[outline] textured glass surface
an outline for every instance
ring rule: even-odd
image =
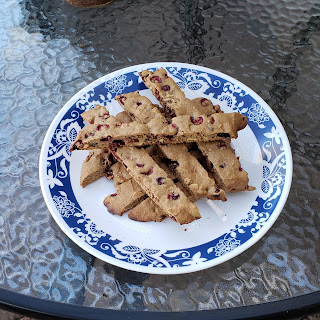
[[[0,0],[0,145],[0,287],[39,298],[91,307],[130,310],[179,311],[227,308],[275,301],[320,290],[319,202],[320,192],[319,168],[320,164],[320,80],[320,5],[318,0],[280,1],[272,0],[224,1],[202,0],[116,0],[108,6],[88,9],[75,8],[60,0],[5,0]],[[293,182],[287,203],[273,227],[259,242],[239,256],[219,266],[195,273],[173,276],[151,275],[124,270],[98,260],[86,253],[65,236],[53,220],[44,202],[39,185],[38,162],[42,142],[49,125],[64,103],[87,84],[107,73],[128,66],[153,61],[175,61],[199,64],[228,74],[249,86],[267,102],[282,122],[291,143],[294,165]]]

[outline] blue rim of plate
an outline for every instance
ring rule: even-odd
[[[252,90],[237,80],[220,72],[204,67],[189,64],[173,62],[156,62],[129,67],[110,73],[86,86],[68,101],[52,122],[44,139],[39,160],[39,170],[41,189],[48,208],[56,222],[66,234],[70,238],[83,249],[99,259],[126,269],[141,272],[160,274],[179,274],[197,271],[217,265],[238,255],[257,242],[269,230],[280,214],[289,194],[292,177],[292,155],[288,139],[282,125],[270,107]],[[70,180],[69,169],[71,156],[69,149],[79,130],[84,126],[80,114],[98,104],[105,105],[119,94],[146,89],[139,76],[138,72],[144,69],[154,70],[161,67],[166,68],[169,75],[174,77],[180,87],[195,91],[200,90],[205,94],[224,103],[234,111],[248,116],[248,125],[257,139],[263,159],[263,180],[259,194],[245,219],[241,219],[230,231],[215,239],[194,247],[163,251],[152,248],[145,248],[124,244],[98,228],[82,210],[73,192]]]

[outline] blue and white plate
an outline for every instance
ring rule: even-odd
[[[89,253],[100,259],[123,268],[141,272],[161,274],[173,274],[193,272],[214,266],[230,259],[241,253],[255,243],[268,231],[279,215],[285,203],[290,189],[292,174],[292,157],[289,143],[285,132],[280,122],[272,110],[257,94],[240,82],[222,73],[203,67],[180,63],[168,63],[164,62],[133,66],[109,74],[95,81],[83,89],[67,102],[53,121],[44,140],[40,158],[40,180],[43,194],[48,207],[54,219],[61,228],[72,240]],[[174,79],[189,98],[206,97],[215,104],[219,104],[225,112],[238,112],[248,116],[248,125],[232,143],[244,169],[249,173],[250,185],[257,187],[255,191],[227,194],[228,200],[224,204],[220,201],[208,202],[204,199],[196,202],[202,215],[201,219],[187,225],[180,225],[169,219],[159,222],[144,223],[132,221],[125,214],[121,217],[109,213],[103,203],[104,198],[115,191],[112,182],[103,177],[84,188],[79,185],[81,165],[88,153],[87,151],[76,151],[71,154],[69,149],[78,132],[84,125],[80,114],[98,104],[103,105],[114,115],[122,110],[114,98],[117,95],[138,90],[157,104],[157,102],[141,80],[138,73],[145,69],[154,70],[160,67],[166,68],[170,76]]]

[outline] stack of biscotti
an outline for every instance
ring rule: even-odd
[[[145,71],[140,73],[143,81],[161,103],[162,108],[137,92],[119,95],[116,99],[125,111],[114,117],[109,114],[105,107],[98,106],[81,115],[89,124],[80,131],[70,151],[91,149],[89,156],[84,162],[81,184],[85,186],[99,176],[92,173],[89,177],[88,163],[90,159],[96,159],[104,167],[99,172],[114,180],[116,192],[105,198],[104,203],[111,213],[121,215],[130,209],[129,218],[138,221],[161,221],[167,216],[181,224],[189,223],[201,217],[194,201],[203,198],[226,201],[226,192],[254,190],[248,184],[248,175],[242,168],[230,144],[231,138],[237,138],[238,134],[247,124],[247,118],[237,113],[223,113],[219,106],[213,106],[210,100],[203,98],[189,100],[163,68],[155,72]],[[201,159],[205,159],[205,165],[199,161],[194,152],[189,152],[190,142],[194,142],[198,147],[197,154],[202,154]],[[101,158],[109,160],[102,162]]]

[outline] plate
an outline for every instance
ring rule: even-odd
[[[40,158],[40,182],[44,198],[51,214],[64,233],[82,248],[94,256],[111,264],[127,269],[146,273],[165,274],[176,274],[192,272],[215,266],[236,256],[254,244],[268,231],[279,215],[286,201],[290,188],[292,176],[292,156],[287,136],[280,122],[272,110],[256,93],[240,82],[222,73],[201,66],[179,63],[160,62],[133,66],[108,74],[88,85],[68,101],[55,118],[49,128],[42,146]],[[114,115],[123,110],[113,98],[117,95],[138,90],[154,102],[157,102],[141,80],[138,73],[145,69],[154,70],[161,67],[167,69],[168,73],[178,84],[188,98],[203,97],[210,99],[214,104],[219,104],[224,112],[237,112],[248,116],[248,126],[239,132],[239,139],[233,139],[232,144],[243,167],[249,174],[250,184],[256,187],[256,191],[227,194],[228,201],[207,201],[203,199],[196,202],[201,214],[202,218],[187,225],[180,225],[169,219],[159,222],[143,223],[129,220],[126,213],[121,217],[109,213],[103,203],[104,198],[115,191],[112,181],[102,178],[83,188],[79,185],[81,165],[88,153],[87,151],[77,151],[70,153],[69,149],[80,129],[85,125],[80,115],[97,104],[104,105]]]

